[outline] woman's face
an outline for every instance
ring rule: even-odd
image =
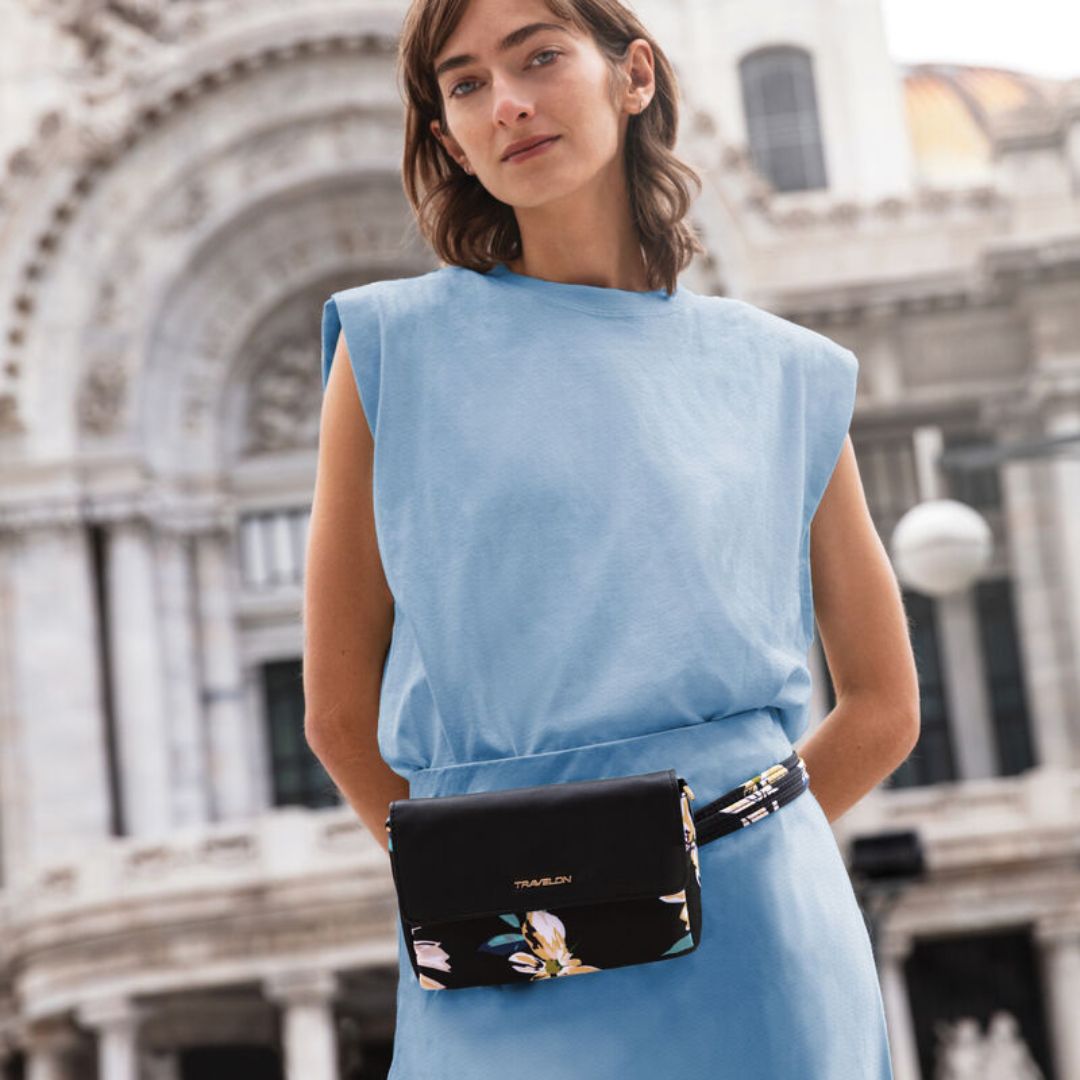
[[[434,120],[430,129],[459,163],[464,163],[494,197],[516,208],[534,206],[568,195],[621,162],[619,150],[628,114],[639,110],[651,97],[651,50],[642,39],[628,55],[627,66],[636,58],[638,72],[645,70],[650,78],[619,86],[619,103],[612,103],[609,69],[592,38],[554,15],[542,0],[473,0],[434,62],[448,130],[442,131]],[[503,159],[511,143],[540,136],[556,137],[538,152],[519,159]],[[528,32],[528,26],[539,23],[548,25]],[[640,49],[648,55],[643,65]]]

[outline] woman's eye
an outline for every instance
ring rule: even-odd
[[[457,93],[457,91],[463,86],[476,80],[463,80],[454,86],[451,90],[449,96],[454,97],[464,96]]]
[[[550,55],[555,56],[559,55],[558,51],[553,49],[545,49],[538,53],[532,58],[535,60],[542,56],[546,55]],[[546,65],[540,65],[545,67]]]
[[[464,94],[458,94],[460,88],[476,81],[472,79],[465,79],[455,85],[449,92],[449,97],[459,97],[468,96],[468,91]],[[559,51],[554,49],[546,49],[535,54],[530,63],[544,56],[550,56],[554,57],[559,55]],[[548,66],[553,60],[541,64],[538,66]]]

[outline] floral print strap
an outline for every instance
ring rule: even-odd
[[[702,844],[751,824],[772,813],[802,793],[810,785],[806,765],[796,750],[789,757],[738,785],[694,813],[694,818],[698,833],[698,843]]]

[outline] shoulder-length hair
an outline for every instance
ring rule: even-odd
[[[421,233],[443,262],[486,272],[497,263],[521,256],[521,238],[513,208],[492,196],[474,175],[465,172],[431,133],[430,122],[437,118],[443,131],[447,130],[440,87],[434,76],[434,61],[463,15],[469,0],[413,0],[404,21],[398,47],[398,64],[405,105],[405,140],[402,169],[403,185]],[[631,210],[644,256],[649,287],[674,292],[678,274],[704,248],[685,219],[691,202],[689,182],[701,189],[700,175],[673,153],[678,124],[678,88],[674,71],[665,53],[632,12],[616,0],[544,0],[550,11],[592,37],[609,66],[613,106],[619,89],[617,62],[626,59],[629,44],[638,37],[649,41],[654,57],[655,95],[643,111],[630,115],[626,131],[624,160]]]

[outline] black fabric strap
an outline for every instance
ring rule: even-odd
[[[808,774],[804,763],[796,750],[789,757],[733,788],[693,814],[698,845],[702,844],[756,822],[802,794],[809,785]]]

